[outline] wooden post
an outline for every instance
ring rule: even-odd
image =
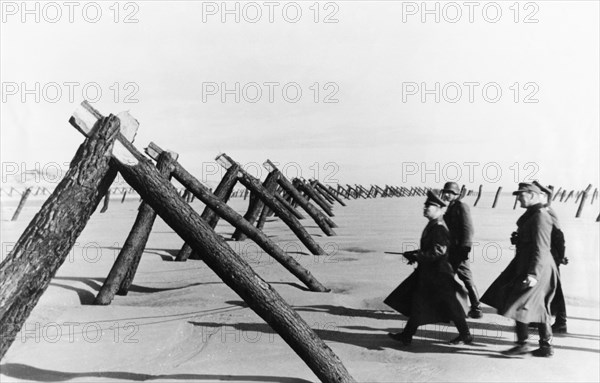
[[[263,201],[254,193],[251,193],[248,209],[244,216],[244,218],[250,225],[254,225],[265,205]],[[277,186],[277,179],[278,175],[274,172],[270,172],[267,176],[262,186],[271,194],[274,194]],[[232,236],[232,239],[236,241],[242,241],[246,239],[246,235],[237,227]]]
[[[138,209],[138,214],[126,240],[100,290],[95,299],[94,304],[99,305],[109,305],[114,298],[115,294],[122,295],[127,295],[134,278],[144,250],[152,230],[153,225],[156,218],[156,213],[147,203],[142,202]],[[169,180],[172,167],[172,163],[177,157],[177,153],[170,155],[165,155],[160,158],[157,167],[161,175]]]
[[[109,206],[111,192],[110,189],[108,189],[104,197],[104,201],[103,206],[100,211],[100,213],[102,213],[106,212]]]
[[[228,169],[224,176],[215,190],[214,195],[224,203],[227,203],[238,180],[237,177],[238,167],[237,165],[229,169]],[[202,259],[202,254],[193,253],[191,246],[185,242],[175,259],[175,261],[184,262],[189,258],[194,259]],[[201,215],[201,216],[211,229],[214,229],[218,223],[220,217],[207,205]],[[155,145],[153,142],[151,145]]]
[[[299,192],[281,172],[277,168],[268,158],[263,165],[267,170],[272,171],[276,170],[279,174],[278,181],[279,185],[306,211],[326,235],[331,236],[336,235],[324,214],[323,214],[307,200],[301,196]]]
[[[574,191],[575,190],[571,190],[567,196],[564,202],[566,203],[569,199],[572,195],[573,197]]]
[[[592,205],[597,197],[598,197],[598,190],[596,187],[593,194],[590,203],[590,205]]]
[[[589,192],[591,191],[592,185],[593,184],[589,184],[588,186],[582,193],[581,201],[575,216],[577,218],[579,218],[581,214],[585,203],[588,197]]]
[[[481,183],[478,190],[478,194],[475,201],[473,206],[476,207],[481,197],[482,191],[482,187]]]
[[[579,203],[579,200],[583,193],[583,191],[578,191],[576,194],[575,203],[576,205],[578,201]]]
[[[561,194],[562,188],[563,187],[559,187],[559,188],[555,194],[553,196],[552,201],[556,200],[557,197]]]
[[[498,189],[496,193],[492,207],[493,208],[495,208],[497,204],[500,193],[501,193],[502,187],[500,187],[502,186],[498,187]]]
[[[566,189],[564,189],[561,194],[559,202],[563,202],[563,200],[565,197],[566,193]]]
[[[124,203],[127,193],[126,189],[123,193],[122,200],[121,198],[121,203]]]
[[[5,260],[0,263],[0,279],[2,283],[2,292],[0,296],[0,359],[4,356],[18,332],[59,268],[63,263],[79,235],[115,178],[117,170],[109,166],[112,157],[108,155],[112,147],[113,154],[119,150],[119,142],[115,142],[120,126],[118,118],[111,115],[96,124],[90,137],[80,147],[72,161],[69,169],[64,177],[29,224]],[[136,132],[128,132],[124,132],[130,137]]]
[[[23,208],[24,207],[28,197],[30,195],[32,188],[28,187],[23,193],[21,197],[20,201],[12,217],[11,221],[16,221],[18,218]]]
[[[305,362],[320,380],[328,382],[350,382],[354,381],[336,355],[315,333],[297,313],[292,309],[274,289],[251,269],[250,265],[238,256],[223,239],[210,229],[193,208],[178,195],[176,189],[130,144],[128,148],[138,162],[117,160],[116,165],[126,181],[141,195],[171,228],[197,251],[207,255],[204,262],[262,318],[276,331]],[[177,178],[175,169],[173,176]]]

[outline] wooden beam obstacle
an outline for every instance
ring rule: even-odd
[[[287,254],[276,244],[261,231],[257,229],[246,221],[243,217],[212,193],[194,177],[183,168],[177,161],[173,161],[172,176],[193,193],[201,201],[233,226],[242,230],[251,239],[268,254],[270,255],[307,286],[311,291],[330,291],[314,278],[311,273],[304,268],[292,257]],[[312,246],[309,250],[324,252],[316,242],[309,237],[308,244]],[[202,258],[206,263],[206,257],[215,256],[212,254],[206,254],[203,247],[199,247],[199,253],[204,257]],[[163,152],[156,144],[154,147],[159,154]],[[212,227],[208,226],[204,220],[202,220],[205,226],[212,231]],[[238,170],[238,180],[242,171],[240,166]],[[184,240],[194,249],[193,243],[189,243],[184,237]],[[132,147],[131,151],[136,150]]]
[[[263,187],[258,179],[249,174],[240,166],[238,174],[239,181],[247,188],[253,192],[282,219],[313,255],[325,255],[324,251],[308,233],[295,217],[278,201],[276,197]],[[226,168],[237,163],[224,153],[217,157],[217,162]],[[276,174],[278,181],[280,181],[282,176],[278,171]]]
[[[118,117],[111,115],[105,118],[99,116],[88,126],[93,127],[88,133],[88,137],[79,148],[64,177],[31,221],[7,257],[0,264],[0,278],[3,287],[0,296],[0,359],[4,356],[18,332],[48,286],[59,267],[63,264],[76,240],[109,188],[118,173],[112,164],[110,154],[121,153],[123,141],[132,140],[137,129],[133,124],[128,126],[131,130],[124,130]],[[128,157],[124,156],[122,160],[126,162]],[[123,134],[118,134],[120,129]]]
[[[267,160],[263,165],[269,172],[276,171],[278,175],[277,182],[290,196],[294,201],[306,211],[326,235],[331,236],[336,235],[332,228],[333,227],[338,227],[327,216],[320,211],[311,203],[305,199],[293,185],[270,160]]]
[[[205,263],[261,317],[276,331],[305,362],[320,380],[328,382],[355,382],[337,356],[315,333],[298,314],[294,311],[272,287],[255,273],[247,263],[237,255],[221,237],[220,238],[179,194],[172,184],[159,173],[149,160],[143,157],[132,144],[126,146],[128,153],[113,153],[115,166],[129,185],[133,187],[170,227],[197,251],[206,254]],[[175,165],[174,178],[182,177]],[[195,189],[186,186],[195,194]]]
[[[224,203],[226,204],[232,194],[233,189],[238,181],[237,177],[238,169],[237,165],[227,170],[227,171],[214,192],[214,196]],[[193,253],[191,246],[185,242],[183,246],[176,257],[174,261],[185,261],[189,258],[194,259],[202,259],[202,254]],[[207,205],[201,215],[201,218],[205,220],[210,227],[214,229],[218,223],[220,216]]]

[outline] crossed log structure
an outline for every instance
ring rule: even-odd
[[[201,217],[179,194],[168,178],[168,172],[181,182],[197,197],[215,204],[210,207],[227,219],[232,219],[231,213],[218,197],[200,187],[198,182],[178,164],[173,153],[163,151],[159,153],[158,169],[130,143],[137,130],[138,122],[127,113],[116,116],[103,117],[84,101],[81,109],[69,121],[88,137],[78,150],[65,177],[35,216],[8,256],[0,265],[0,277],[3,282],[3,290],[0,296],[0,359],[4,356],[18,332],[68,254],[95,209],[106,194],[118,171],[128,183],[139,193],[147,207],[144,221],[153,220],[157,214],[198,253],[203,255],[204,262],[288,343],[323,382],[353,382],[354,380],[334,353],[272,287],[253,271]],[[259,231],[248,231],[249,237]],[[151,209],[155,214],[148,214]]]

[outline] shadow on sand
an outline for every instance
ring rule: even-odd
[[[247,375],[227,375],[205,374],[160,374],[158,375],[119,371],[76,372],[67,372],[44,369],[17,363],[7,363],[0,366],[2,374],[12,378],[21,379],[27,381],[50,382],[59,382],[87,378],[104,378],[115,379],[121,381],[125,380],[129,381],[176,380],[207,381],[234,381],[300,383],[310,383],[310,381],[298,378],[275,376]]]

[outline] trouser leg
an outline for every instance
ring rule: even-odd
[[[521,344],[526,344],[529,336],[528,333],[528,323],[521,322],[517,321],[516,324],[516,333],[517,339],[516,343]]]
[[[409,317],[409,319],[406,324],[402,333],[405,336],[409,338],[413,338],[411,337],[416,333],[418,326],[414,324],[414,323]]]
[[[567,321],[566,304],[563,290],[562,286],[562,282],[560,279],[560,271],[559,274],[559,281],[555,295],[553,303],[555,306],[556,313],[555,325],[565,325]]]
[[[455,318],[453,321],[458,331],[460,336],[466,336],[470,335],[470,331],[469,329],[465,318]]]
[[[543,322],[545,323],[539,323],[538,325],[539,337],[540,338],[539,343],[541,347],[545,347],[544,346],[548,347],[551,345],[550,343],[552,339],[552,329],[549,323]]]
[[[468,259],[460,263],[456,269],[457,274],[460,280],[463,281],[468,292],[470,303],[472,307],[480,307],[479,295],[473,279],[473,276],[468,263]]]

